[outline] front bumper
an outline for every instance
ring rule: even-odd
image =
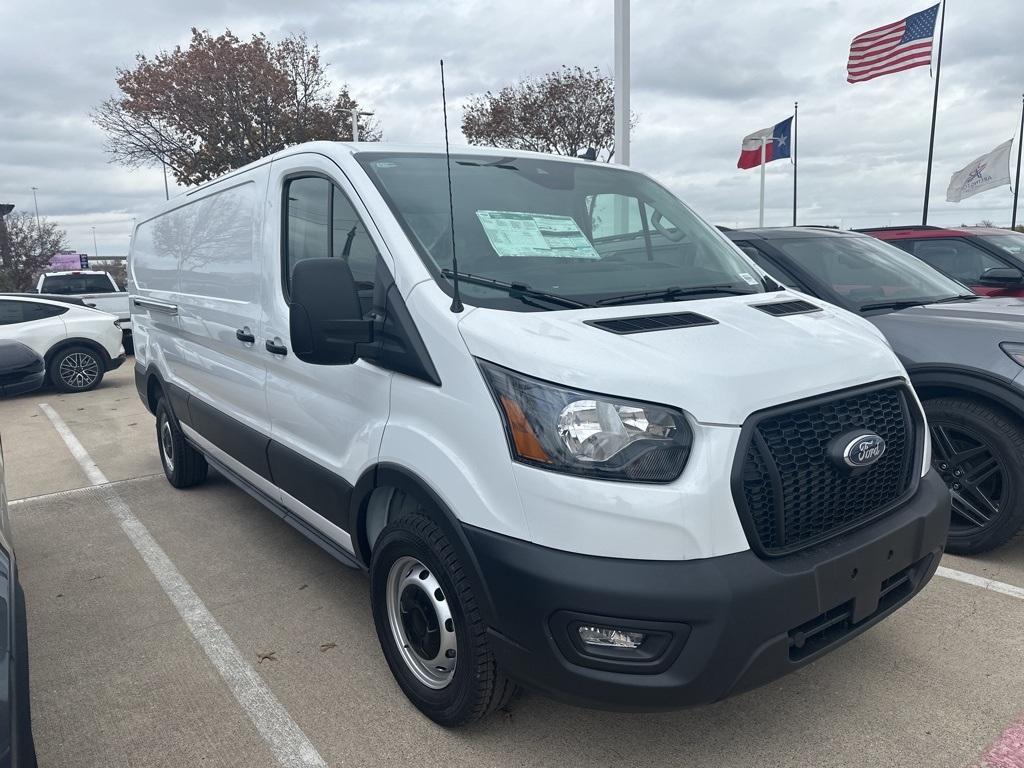
[[[0,396],[7,397],[34,391],[42,387],[45,381],[45,370],[30,373],[16,380],[6,379],[0,382]]]
[[[499,663],[513,679],[575,704],[622,710],[657,710],[706,703],[761,685],[805,665],[872,626],[914,596],[934,574],[943,550],[949,521],[949,495],[944,483],[931,470],[922,480],[916,493],[902,508],[865,527],[805,551],[774,559],[762,559],[750,551],[696,561],[643,561],[593,557],[549,549],[465,525],[466,535],[486,586],[491,642]],[[578,622],[646,631],[659,638],[657,658],[597,658],[584,655],[572,637]]]
[[[121,353],[116,357],[111,358],[107,366],[107,371],[111,371],[116,369],[120,367],[125,361],[127,357],[126,353],[122,349]]]

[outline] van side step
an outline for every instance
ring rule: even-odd
[[[340,547],[304,521],[291,513],[284,507],[216,459],[205,453],[205,458],[212,467],[294,528],[344,565],[357,570],[366,571],[365,567],[350,553]],[[196,450],[202,450],[196,446]]]

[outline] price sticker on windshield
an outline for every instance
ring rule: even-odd
[[[499,257],[542,257],[599,259],[600,255],[572,217],[564,216],[519,212],[478,210],[476,214],[493,249]]]

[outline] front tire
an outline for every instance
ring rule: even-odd
[[[160,397],[156,409],[157,447],[166,478],[173,487],[181,489],[197,485],[205,481],[208,473],[208,464],[204,456],[186,441],[177,422],[164,397]]]
[[[73,346],[61,350],[50,360],[49,377],[52,384],[57,390],[65,393],[82,392],[94,389],[102,380],[106,366],[100,354],[91,348],[83,346]]]
[[[389,667],[406,696],[425,715],[442,726],[453,727],[471,723],[509,702],[516,686],[505,677],[494,659],[473,589],[453,547],[439,527],[418,510],[389,524],[382,532],[374,548],[370,567],[372,608],[377,635]]]
[[[1004,411],[974,399],[948,397],[924,401],[932,442],[932,465],[949,487],[952,497],[951,523],[947,546],[949,552],[962,555],[977,554],[994,548],[1012,539],[1024,527],[1024,430],[1020,421]]]

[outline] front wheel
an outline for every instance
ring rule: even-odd
[[[938,398],[924,402],[932,443],[932,465],[949,487],[952,499],[951,519],[947,550],[955,554],[976,554],[1008,542],[1024,525],[1024,430],[1021,423],[1010,415],[981,401],[965,398]]]
[[[406,696],[427,716],[442,726],[461,726],[477,720],[508,702],[516,687],[504,675],[494,659],[472,587],[452,545],[438,526],[424,515],[416,511],[389,524],[377,540],[371,562],[371,598],[376,631],[388,665]]]

